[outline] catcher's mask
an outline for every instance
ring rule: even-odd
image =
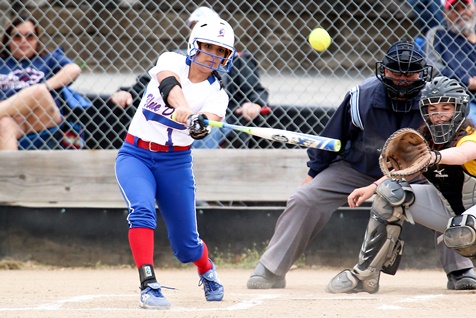
[[[197,23],[192,30],[189,40],[187,53],[191,60],[193,62],[220,72],[229,72],[231,68],[233,59],[235,55],[236,51],[234,47],[234,32],[229,23],[219,18],[207,17],[197,22]],[[199,48],[201,43],[207,43],[220,46],[226,49],[225,57],[214,55],[203,51]],[[220,62],[218,68],[200,63],[196,59],[198,53],[210,55],[215,62],[217,58]]]
[[[434,78],[431,82],[427,83],[423,90],[419,104],[422,116],[432,136],[433,142],[436,144],[442,144],[446,143],[452,139],[469,113],[469,96],[464,87],[460,85],[458,81],[443,76],[439,76]],[[454,105],[455,109],[453,116],[449,120],[439,124],[433,124],[430,118],[428,111],[429,105],[449,103]]]
[[[418,95],[427,81],[431,80],[432,66],[427,65],[424,56],[415,46],[412,42],[404,40],[394,43],[388,50],[382,61],[376,63],[376,77],[384,84],[388,96],[392,102],[392,109],[396,112],[406,112],[410,111]],[[395,74],[410,73],[418,73],[418,79],[406,79],[398,80],[385,76],[385,69]]]

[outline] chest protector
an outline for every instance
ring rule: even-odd
[[[428,181],[432,183],[439,191],[443,197],[445,203],[449,204],[448,209],[458,215],[459,215],[476,204],[476,197],[475,193],[476,189],[476,177],[469,174],[460,165],[437,165],[437,166],[429,168],[424,174]]]

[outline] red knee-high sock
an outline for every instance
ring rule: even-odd
[[[144,265],[147,264],[153,265],[154,243],[154,230],[147,228],[130,228],[128,234],[129,242],[132,254],[137,268],[139,268]]]
[[[203,249],[202,256],[197,261],[193,262],[197,267],[198,271],[199,274],[202,275],[212,268],[212,264],[209,259],[208,254],[208,250],[207,246],[204,241],[202,241]]]

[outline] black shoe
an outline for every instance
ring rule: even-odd
[[[452,290],[476,290],[476,278],[473,267],[469,269],[461,270],[452,272],[447,275],[448,279],[447,285],[447,289]]]
[[[254,271],[254,272],[250,277],[247,283],[247,289],[262,289],[285,288],[286,284],[285,277],[276,275],[271,272],[260,263],[259,262],[257,266]]]

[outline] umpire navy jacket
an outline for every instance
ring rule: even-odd
[[[310,159],[307,164],[310,169],[308,173],[313,178],[320,172],[327,168],[332,162],[339,160],[347,161],[357,171],[377,179],[383,175],[379,167],[378,160],[382,147],[389,136],[398,129],[407,127],[417,129],[423,122],[418,105],[419,95],[415,100],[409,112],[396,112],[392,110],[391,100],[387,97],[385,87],[377,78],[373,77],[366,80],[361,84],[351,89],[346,95],[343,101],[331,118],[321,133],[322,136],[338,139],[342,142],[342,150],[338,153],[310,148],[307,151]]]

